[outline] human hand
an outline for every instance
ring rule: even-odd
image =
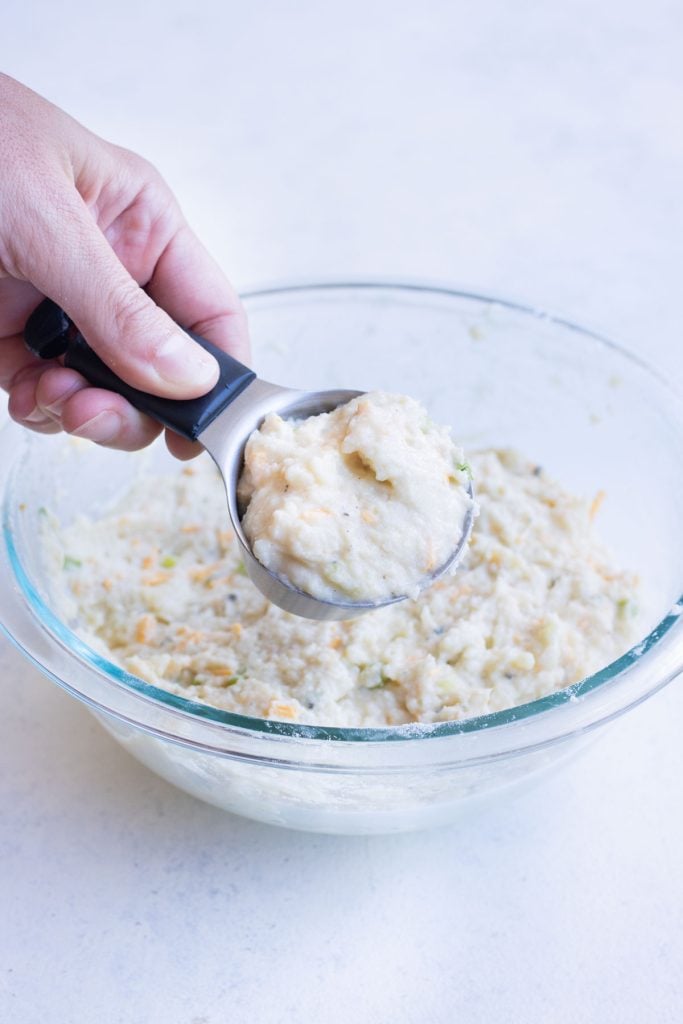
[[[198,397],[211,389],[219,377],[216,361],[181,330],[175,320],[241,360],[249,360],[247,321],[235,291],[186,223],[170,190],[153,166],[136,155],[98,138],[56,107],[5,75],[0,74],[0,386],[8,391],[11,418],[40,433],[64,431],[116,448],[130,450],[147,445],[162,428],[115,393],[90,386],[80,374],[53,361],[42,362],[25,349],[22,330],[30,313],[45,295],[57,302],[75,322],[93,349],[126,383],[152,394],[174,399]],[[167,430],[167,445],[176,456],[186,459],[201,449]]]

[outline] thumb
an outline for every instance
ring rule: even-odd
[[[218,380],[218,366],[215,359],[185,333],[146,293],[129,274],[92,218],[84,203],[76,202],[69,218],[64,218],[63,206],[58,224],[51,210],[42,213],[41,250],[49,255],[47,262],[40,261],[27,269],[26,277],[45,294],[61,305],[91,346],[116,374],[131,386],[158,396],[179,399],[199,397],[209,391]]]

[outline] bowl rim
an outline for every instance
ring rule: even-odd
[[[458,720],[379,727],[331,727],[257,718],[230,712],[166,691],[132,675],[95,651],[54,614],[36,590],[22,564],[14,541],[11,520],[12,479],[19,460],[15,459],[2,502],[2,528],[8,562],[31,615],[68,656],[96,671],[103,678],[148,703],[162,705],[176,716],[220,728],[228,733],[339,744],[369,744],[427,739],[435,740],[494,732],[546,716],[551,710],[585,703],[586,698],[642,668],[643,658],[661,646],[664,639],[672,640],[667,671],[648,685],[635,687],[632,698],[616,708],[603,708],[603,713],[580,726],[580,731],[596,726],[644,699],[683,671],[683,595],[647,635],[616,660],[573,685],[511,708]],[[683,402],[682,396],[666,377],[640,357],[599,332],[537,306],[437,282],[359,278],[271,283],[243,290],[240,297],[245,301],[315,292],[354,291],[387,291],[429,294],[478,302],[491,307],[499,307],[576,332],[605,346],[632,363]],[[133,725],[180,743],[196,744],[151,727],[86,697],[28,649],[0,619],[0,625],[15,644],[45,673],[94,708],[130,721]],[[14,426],[10,423],[1,428],[0,437]]]

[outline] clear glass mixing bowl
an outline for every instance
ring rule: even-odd
[[[0,620],[11,639],[41,670],[90,707],[107,730],[139,760],[182,789],[223,808],[270,823],[315,831],[361,833],[409,830],[447,822],[472,805],[496,792],[508,792],[570,755],[597,729],[671,680],[683,669],[683,530],[683,473],[683,402],[653,370],[604,338],[534,309],[446,288],[407,285],[354,283],[303,285],[265,289],[247,295],[257,371],[266,379],[301,388],[379,388],[414,394],[470,449],[493,445],[519,448],[578,494],[607,493],[598,526],[623,565],[641,573],[645,609],[640,642],[619,660],[570,688],[517,708],[459,722],[380,729],[329,729],[251,719],[220,711],[161,691],[124,672],[88,646],[52,611],[50,583],[38,539],[41,507],[47,505],[64,521],[105,508],[136,471],[175,472],[178,467],[160,446],[134,457],[59,437],[32,436],[11,423],[0,433],[0,494],[4,538],[0,548]]]

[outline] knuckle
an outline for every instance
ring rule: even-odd
[[[126,285],[118,290],[112,298],[112,313],[116,334],[124,343],[133,345],[138,353],[145,354],[152,351],[152,340],[158,331],[156,307],[145,293],[136,285]]]
[[[126,169],[131,177],[139,186],[152,185],[166,185],[163,177],[158,169],[152,162],[135,152],[123,147],[111,145],[111,150],[115,161]]]
[[[0,386],[5,390],[9,391],[27,382],[37,382],[45,371],[49,364],[36,365],[35,361],[27,361],[27,363],[14,370],[10,369],[5,373],[0,373]]]

